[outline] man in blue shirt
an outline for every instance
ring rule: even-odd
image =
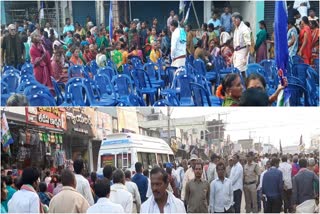
[[[135,174],[131,180],[138,186],[138,188],[140,195],[141,199],[141,203],[142,203],[147,200],[146,196],[148,188],[148,181],[147,177],[142,174],[143,170],[142,163],[138,162],[135,165],[136,174]]]
[[[229,6],[226,6],[224,10],[224,12],[221,16],[221,24],[225,29],[226,32],[230,33],[232,28],[232,17],[230,13],[230,9]]]
[[[267,200],[265,213],[280,213],[281,211],[282,203],[282,199],[281,195],[283,191],[283,177],[282,172],[278,169],[280,160],[279,158],[273,158],[271,161],[271,168],[265,173],[263,177],[262,188],[262,194],[266,196]]]
[[[214,33],[215,33],[218,38],[220,34],[219,28],[220,30],[221,24],[221,23],[219,19],[218,18],[218,14],[219,13],[215,12],[214,11],[213,16],[208,22],[208,26],[211,22],[213,24],[214,28]]]
[[[63,30],[63,34],[64,34],[70,31],[73,32],[75,31],[74,27],[71,23],[70,18],[66,18],[66,24]]]

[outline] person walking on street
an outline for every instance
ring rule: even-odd
[[[131,172],[130,170],[126,170],[125,173],[125,185],[128,191],[132,194],[133,198],[133,213],[139,213],[140,211],[141,203],[141,199],[139,191],[137,185],[133,182],[131,180]]]
[[[247,155],[247,163],[244,167],[244,192],[246,205],[246,209],[245,207],[247,213],[252,213],[250,212],[256,213],[258,212],[257,201],[257,184],[258,178],[260,174],[260,170],[258,164],[254,162],[253,163],[254,153],[250,151]]]
[[[297,175],[296,174],[293,178],[292,186],[293,184],[292,195],[293,211],[299,213],[313,213],[316,205],[315,200],[315,195],[314,182],[319,185],[319,178],[314,172],[307,169],[307,160],[305,159],[300,159],[299,162],[300,169]]]
[[[218,175],[218,178],[211,182],[210,187],[210,211],[216,213],[234,213],[233,204],[233,197],[234,193],[233,192],[232,181],[229,179],[225,177],[225,170],[226,168],[224,163],[223,162],[219,162],[216,167]]]
[[[171,193],[167,191],[168,186],[169,182],[168,180],[168,176],[164,169],[163,169],[159,167],[156,167],[151,170],[150,175],[152,190],[153,193],[151,197],[142,204],[140,213],[186,213],[186,211],[183,202],[179,199],[178,199]]]
[[[142,202],[146,201],[147,197],[146,198],[148,187],[148,178],[146,177],[142,174],[143,170],[142,163],[138,162],[135,164],[135,168],[136,174],[133,176],[132,181],[132,182],[136,183],[137,187],[138,187],[141,199],[141,203],[144,203]]]
[[[120,169],[118,169],[114,171],[113,176],[113,180],[114,184],[111,187],[110,199],[113,203],[120,204],[123,208],[126,214],[127,213],[132,213],[133,205],[133,198],[132,194],[128,191],[125,185],[125,177],[123,171]]]
[[[282,172],[278,169],[280,160],[277,158],[273,158],[271,161],[271,168],[264,174],[262,184],[262,194],[267,196],[266,197],[266,209],[263,211],[266,213],[280,213],[281,211],[282,203],[283,181],[283,177]]]
[[[76,187],[76,179],[74,173],[69,170],[70,169],[66,169],[61,171],[61,180],[63,187],[61,191],[51,199],[49,206],[49,213],[86,213],[88,208],[90,207],[90,206],[87,200],[75,189]]]
[[[219,156],[214,153],[213,153],[210,158],[211,159],[211,163],[210,161],[207,173],[207,176],[209,184],[211,184],[212,181],[218,178],[217,172],[216,169],[216,164],[217,164],[219,160]]]
[[[75,173],[76,183],[76,189],[79,193],[83,195],[84,197],[88,202],[91,207],[94,203],[93,197],[91,191],[90,185],[88,180],[81,174],[83,172],[84,166],[83,160],[75,160],[73,165]]]
[[[283,193],[284,211],[286,213],[292,213],[291,199],[292,193],[292,179],[291,177],[292,167],[287,161],[287,156],[285,155],[283,155],[281,161],[282,159],[282,161],[279,166],[279,170],[282,172],[283,176],[284,185],[283,189]]]
[[[99,180],[98,182],[94,184],[94,191],[96,195],[99,199],[98,199],[97,203],[92,206],[88,208],[87,213],[107,213],[105,212],[112,213],[124,213],[124,210],[121,205],[111,202],[110,198],[109,200],[110,192],[110,184],[105,180]]]
[[[235,213],[240,213],[241,209],[241,202],[243,187],[243,168],[239,161],[239,155],[237,154],[236,153],[233,157],[234,164],[232,168],[231,167],[230,178],[231,182],[232,180],[233,196]]]
[[[187,183],[186,186],[185,201],[187,205],[187,212],[190,213],[207,213],[208,211],[210,189],[210,187],[209,183],[201,178],[203,173],[203,165],[202,161],[198,161],[195,165],[194,174],[195,172],[195,178]]]

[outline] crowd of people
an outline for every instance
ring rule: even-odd
[[[233,213],[250,212],[257,213],[263,211],[267,213],[293,212],[302,213],[311,213],[316,212],[319,201],[319,157],[317,153],[288,155],[274,154],[267,154],[261,156],[252,152],[238,153],[228,156],[220,156],[214,153],[210,156],[210,162],[200,159],[193,153],[189,160],[184,159],[179,163],[160,163],[151,169],[143,169],[143,165],[139,161],[134,164],[136,171],[132,172],[128,169],[118,169],[109,165],[104,166],[103,175],[98,175],[94,171],[89,176],[84,174],[84,164],[81,159],[75,160],[72,167],[63,169],[60,174],[52,174],[47,170],[42,177],[37,168],[30,167],[24,168],[21,176],[13,170],[1,170],[1,213],[42,213],[46,212],[55,213],[167,213]],[[245,203],[245,210],[240,206],[243,199]]]
[[[102,24],[96,27],[89,17],[83,27],[77,22],[73,25],[68,17],[61,36],[48,22],[44,27],[26,20],[20,24],[2,25],[1,30],[2,49],[1,66],[10,65],[18,67],[25,61],[31,61],[35,69],[35,75],[38,81],[50,87],[50,75],[58,81],[66,82],[66,68],[71,65],[87,65],[93,60],[97,61],[98,65],[105,66],[107,58],[112,59],[119,70],[123,64],[128,63],[128,57],[137,56],[146,62],[149,57],[152,62],[157,62],[157,58],[170,56],[173,66],[185,65],[185,59],[187,55],[194,55],[195,59],[199,58],[208,63],[212,62],[213,58],[221,55],[229,66],[233,65],[241,71],[245,72],[245,67],[248,62],[254,62],[258,63],[267,58],[274,58],[274,36],[269,33],[264,20],[259,22],[260,29],[257,34],[255,39],[249,23],[244,21],[241,15],[236,12],[231,15],[231,8],[227,6],[219,18],[219,12],[214,12],[212,18],[202,25],[200,30],[193,31],[192,26],[183,20],[179,21],[179,17],[172,10],[165,27],[159,26],[157,18],[153,18],[152,22],[135,20],[129,24],[121,23],[113,28],[112,38],[109,37],[109,28]],[[287,36],[290,56],[300,55],[306,64],[311,64],[314,58],[319,58],[319,21],[315,14],[315,10],[311,8],[308,16],[294,9],[290,13],[288,23],[288,32]],[[270,43],[270,50],[266,49]],[[185,31],[180,31],[184,27]]]

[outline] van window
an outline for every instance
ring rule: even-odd
[[[156,161],[156,157],[154,153],[146,153],[138,152],[138,161],[141,162],[144,168],[144,169],[148,169],[150,165],[151,166],[153,167],[156,163],[157,165]]]
[[[163,162],[161,154],[157,154],[158,164],[163,164]]]
[[[163,163],[167,163],[168,161],[168,155],[166,154],[162,154],[162,157]]]
[[[115,166],[115,156],[112,154],[103,154],[105,155],[101,155],[101,168],[105,168],[103,167],[107,165]]]
[[[118,154],[117,157],[117,168],[119,169],[126,168],[130,168],[131,166],[131,153],[127,153],[129,154],[123,154],[123,156],[122,158],[122,154]],[[122,162],[123,159],[123,164]],[[128,155],[128,159],[127,157]]]

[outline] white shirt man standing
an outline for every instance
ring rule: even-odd
[[[298,10],[301,16],[302,17],[306,16],[307,18],[308,14],[307,12],[310,7],[310,5],[309,0],[295,0],[294,3],[293,8]]]
[[[81,175],[82,171],[83,171],[84,165],[83,160],[75,160],[73,165],[75,173],[76,183],[76,189],[88,202],[91,207],[94,204],[93,195],[92,196],[90,185],[88,180]]]
[[[235,213],[240,213],[241,207],[241,202],[243,187],[243,168],[239,161],[239,156],[240,155],[236,154],[233,156],[233,160],[234,164],[231,170],[229,179],[232,181],[233,194],[234,205]]]
[[[218,178],[217,172],[216,169],[216,165],[218,162],[219,158],[214,152],[211,156],[211,162],[210,162],[208,167],[207,176],[209,184],[211,184],[212,181]]]
[[[211,182],[210,187],[210,209],[211,213],[222,212],[229,213],[233,213],[233,194],[232,181],[224,176],[225,172],[225,167],[224,163],[218,163],[216,167],[218,175],[218,178]]]
[[[281,159],[283,161],[279,164],[279,168],[278,169],[282,172],[283,176],[284,185],[283,190],[284,211],[284,212],[291,213],[292,213],[291,197],[292,193],[292,180],[291,176],[292,170],[292,165],[287,162],[287,156],[285,155],[283,155]]]
[[[250,29],[244,24],[243,19],[241,15],[237,15],[234,17],[234,21],[235,29],[233,39],[234,46],[235,52],[234,50],[233,61],[234,67],[235,67],[241,71],[243,75],[246,70],[246,66],[247,66],[250,47],[251,44]]]
[[[126,170],[125,173],[125,185],[128,191],[132,194],[133,198],[133,213],[138,213],[140,212],[141,202],[140,194],[137,185],[133,182],[131,180],[131,172],[130,170]]]
[[[110,200],[115,203],[118,204],[120,204],[123,208],[125,213],[132,213],[133,209],[133,197],[131,193],[129,192],[124,184],[125,184],[125,178],[124,174],[122,170],[118,169],[119,170],[114,171],[113,176],[113,181],[114,183],[111,187]]]
[[[109,183],[105,180],[100,180],[102,181],[99,181],[95,184],[94,189],[95,193],[99,198],[96,204],[88,208],[87,213],[107,213],[105,212],[112,213],[124,213],[124,210],[121,205],[111,202],[110,198],[109,200],[110,192],[110,187]]]
[[[178,21],[174,19],[174,20],[171,21],[170,28],[171,33],[172,31],[171,46],[171,56],[172,62],[171,66],[178,67],[185,66],[186,58],[186,33],[182,33],[180,32],[185,30],[184,29],[179,27],[178,25]],[[181,38],[184,37],[185,37],[185,38]]]

